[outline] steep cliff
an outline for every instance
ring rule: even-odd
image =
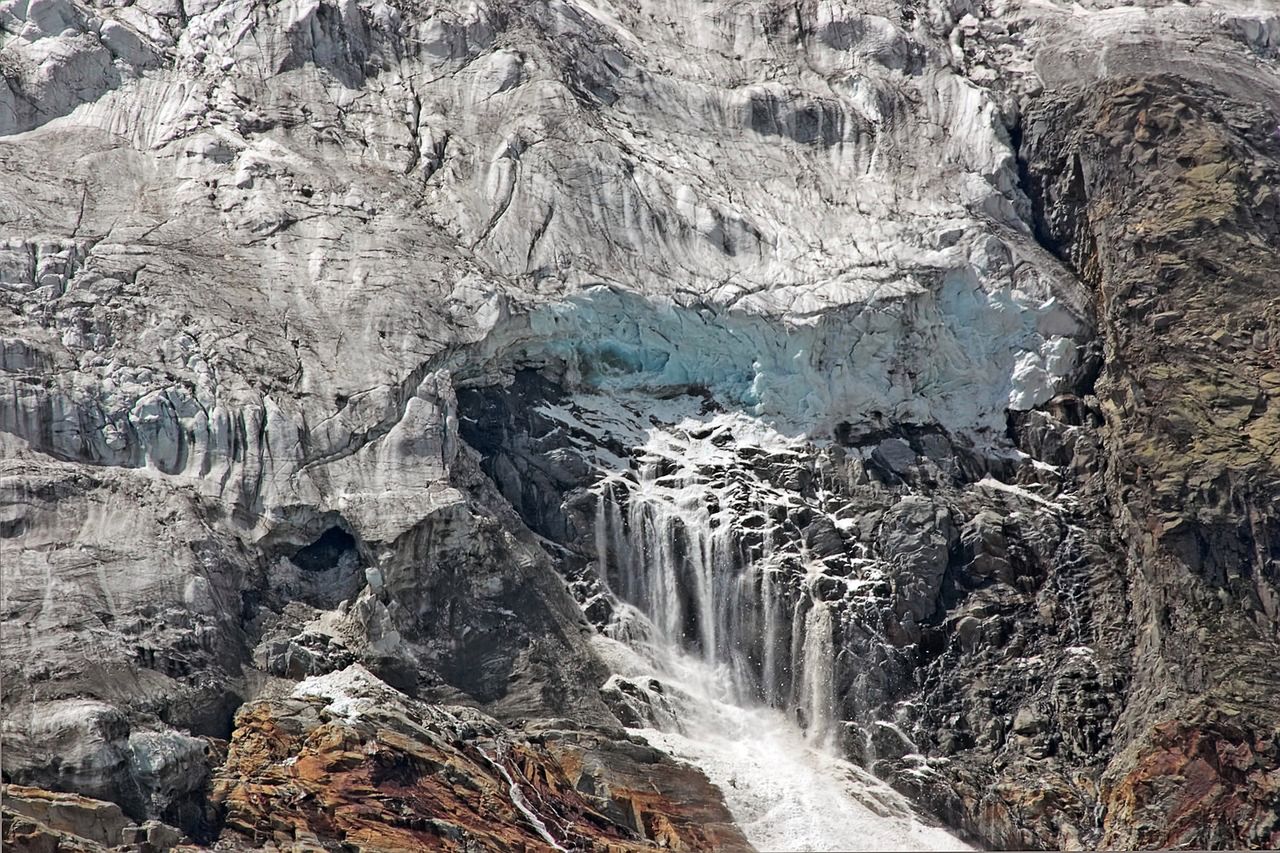
[[[1240,0],[1186,3],[768,0],[652,3],[177,0],[0,2],[0,565],[3,571],[4,834],[16,844],[283,845],[631,850],[651,843],[686,849],[773,844],[750,785],[692,746],[697,702],[730,701],[766,716],[716,720],[797,726],[823,762],[843,756],[908,795],[920,815],[848,764],[820,764],[903,844],[949,844],[924,825],[930,813],[976,844],[1014,848],[1280,846],[1280,539],[1277,407],[1280,126],[1280,12]],[[680,680],[685,655],[723,692]]]
[[[1105,825],[1107,846],[1274,846],[1280,838],[1275,806],[1280,796],[1280,715],[1267,697],[1280,674],[1275,650],[1280,623],[1277,595],[1280,536],[1275,511],[1278,477],[1275,357],[1280,339],[1274,281],[1280,260],[1274,189],[1280,145],[1271,111],[1243,93],[1177,77],[1155,77],[1042,100],[1029,115],[1025,151],[1041,205],[1039,222],[1049,240],[1095,288],[1106,359],[1096,387],[1107,463],[1099,475],[1125,546],[1135,638],[1133,680],[1120,723],[1125,750],[1110,763]],[[1159,780],[1173,774],[1186,781],[1166,792]]]

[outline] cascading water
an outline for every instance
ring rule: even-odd
[[[833,685],[834,677],[834,647],[832,639],[834,628],[830,611],[825,602],[818,601],[813,603],[805,620],[804,631],[802,682],[801,687],[802,703],[807,712],[808,734],[811,740],[824,745],[830,741],[834,733],[835,705]]]
[[[610,472],[598,485],[593,537],[601,579],[622,602],[607,630],[616,671],[650,691],[650,706],[635,713],[648,740],[700,767],[721,789],[748,838],[762,850],[957,849],[965,846],[947,832],[921,822],[899,794],[834,753],[840,724],[834,682],[838,624],[836,612],[823,595],[822,561],[781,547],[791,497],[786,489],[744,476],[736,439],[762,427],[755,420],[733,415],[716,416],[648,430],[631,470]],[[787,440],[773,433],[759,443],[785,453]]]
[[[780,582],[781,572],[764,556],[753,560],[740,542],[729,519],[736,496],[731,493],[710,497],[703,470],[670,471],[660,458],[642,460],[636,477],[624,476],[604,481],[600,489],[596,527],[598,563],[603,578],[620,598],[635,605],[652,626],[662,646],[690,653],[712,668],[726,670],[735,699],[781,707],[791,705],[815,737],[831,735],[834,715],[832,676],[834,622],[826,603],[809,598],[804,584],[797,593]]]

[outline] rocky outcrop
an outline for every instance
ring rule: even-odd
[[[357,665],[337,673],[304,681],[289,698],[256,702],[240,710],[226,762],[217,772],[211,799],[224,814],[220,845],[344,845],[363,850],[638,850],[655,845],[674,850],[749,849],[714,789],[698,774],[617,730],[589,734],[549,730],[515,737],[493,719],[468,709],[423,705],[384,685]]]
[[[8,785],[4,790],[5,841],[7,845],[36,844],[39,836],[49,837],[49,849],[57,849],[57,835],[61,833],[82,839],[84,844],[113,847],[120,845],[129,822],[117,805],[72,794],[53,793],[36,788]]]
[[[104,853],[108,850],[130,849],[158,853],[172,849],[184,840],[182,832],[153,819],[137,825],[128,820],[118,805],[73,794],[59,793],[24,786],[6,785],[1,792],[0,819],[3,842],[10,849],[40,853],[71,851],[75,853]]]
[[[1214,707],[1205,703],[1186,712],[1186,719],[1169,719],[1155,725],[1138,750],[1115,763],[1116,779],[1108,792],[1107,836],[1117,848],[1168,848],[1198,844],[1216,847],[1267,847],[1275,843],[1277,824],[1275,805],[1280,795],[1275,732],[1261,731],[1252,718],[1237,722],[1243,715],[1239,709]],[[1173,777],[1184,781],[1171,792],[1163,780]]]
[[[1122,80],[1099,91],[1047,95],[1028,116],[1024,148],[1035,184],[1044,232],[1095,288],[1107,359],[1097,383],[1108,460],[1103,476],[1119,530],[1126,534],[1134,622],[1138,629],[1132,694],[1120,721],[1130,745],[1109,767],[1107,836],[1110,845],[1272,846],[1277,842],[1275,775],[1280,767],[1274,745],[1280,722],[1265,686],[1276,684],[1280,534],[1272,504],[1278,487],[1276,389],[1270,379],[1280,336],[1272,282],[1280,264],[1275,201],[1271,188],[1280,160],[1271,120],[1255,101],[1199,81],[1159,77]],[[1151,778],[1164,772],[1185,777],[1186,788],[1163,791]]]
[[[648,400],[595,401],[525,378],[503,392],[464,394],[460,401],[464,436],[490,454],[484,464],[531,525],[563,543],[566,567],[595,567],[570,577],[585,612],[607,632],[617,632],[627,609],[596,580],[601,567],[617,597],[654,609],[654,620],[701,649],[710,641],[743,676],[744,688],[814,728],[832,732],[848,756],[901,787],[948,821],[992,845],[1020,848],[1094,843],[1102,829],[1093,820],[1130,679],[1132,647],[1124,566],[1110,542],[1101,482],[1073,472],[1101,454],[1091,423],[1068,424],[1080,401],[1059,397],[1049,413],[1031,413],[1011,429],[1030,451],[1059,447],[1058,464],[979,451],[937,430],[902,428],[893,435],[846,436],[842,445],[822,447],[767,431],[751,431],[698,396],[665,401],[676,422],[662,423]],[[614,678],[601,690],[617,717],[630,725],[663,728],[679,718],[680,689],[650,678]],[[650,436],[621,474],[573,476],[614,455],[617,437],[644,432]],[[684,572],[710,572],[707,601],[691,581],[679,597],[661,593],[686,583]]]

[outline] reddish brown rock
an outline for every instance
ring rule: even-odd
[[[1280,849],[1280,779],[1280,729],[1271,738],[1260,738],[1224,715],[1197,722],[1171,720],[1157,725],[1129,771],[1110,790],[1107,812],[1105,846],[1114,849],[1132,849],[1235,846],[1245,845],[1251,849]],[[1206,838],[1205,829],[1213,827],[1230,828],[1231,834],[1220,832]]]
[[[519,740],[493,720],[471,709],[431,706],[409,700],[357,668],[310,682],[313,692],[249,704],[238,715],[226,762],[216,775],[212,795],[225,818],[217,847],[347,844],[361,850],[552,850],[553,842],[572,849],[614,851],[647,849],[655,843],[671,849],[751,849],[733,823],[718,792],[701,774],[615,732],[596,737],[579,733],[550,732]],[[348,676],[340,688],[356,695],[340,695],[330,682]]]
[[[675,849],[746,850],[750,848],[725,807],[721,794],[698,769],[676,762],[652,747],[612,735],[571,732],[548,732],[545,736],[546,748],[577,789],[592,798],[606,815],[659,846]]]

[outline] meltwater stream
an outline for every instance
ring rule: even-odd
[[[699,767],[724,792],[726,803],[750,842],[762,851],[954,850],[966,847],[946,831],[926,824],[913,815],[902,797],[863,770],[835,756],[825,745],[813,743],[782,711],[760,705],[745,707],[736,702],[720,674],[693,657],[678,655],[668,665],[683,672],[669,679],[691,699],[681,710],[680,730],[640,729],[641,733],[653,744]]]
[[[970,847],[942,828],[927,824],[914,813],[905,798],[857,766],[836,756],[828,743],[816,743],[780,709],[742,701],[725,668],[712,666],[698,657],[670,647],[649,647],[633,635],[630,644],[601,638],[601,655],[632,681],[657,688],[657,712],[651,726],[633,729],[654,745],[702,770],[724,795],[725,802],[748,841],[761,851],[966,850]],[[645,618],[633,611],[623,616],[624,621]]]
[[[599,484],[595,529],[598,568],[607,586],[622,600],[600,649],[626,684],[621,694],[636,702],[640,731],[650,742],[701,768],[720,789],[748,840],[762,850],[968,850],[955,836],[920,819],[902,796],[863,770],[836,756],[833,610],[815,591],[817,572],[771,559],[771,521],[786,509],[761,505],[771,500],[769,489],[735,476],[729,438],[743,424],[723,423],[651,432],[636,468],[608,476]]]

